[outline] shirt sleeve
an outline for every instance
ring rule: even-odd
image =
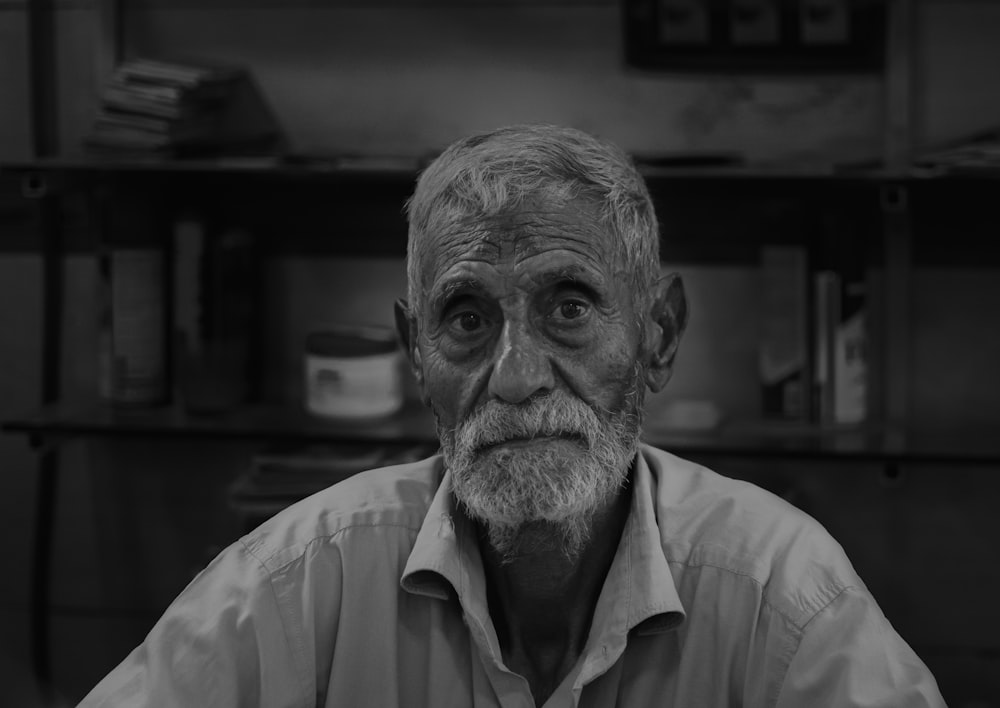
[[[285,628],[268,572],[240,541],[223,551],[176,598],[143,641],[83,699],[80,708],[198,707],[259,706],[289,707],[310,705],[300,662],[296,661],[294,639]]]
[[[806,624],[798,648],[790,663],[775,708],[793,708],[803,706],[825,706],[843,708],[946,708],[935,680],[927,667],[889,623],[869,593],[863,589],[846,588]]]

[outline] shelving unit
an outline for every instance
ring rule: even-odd
[[[321,213],[310,212],[301,219],[325,219],[348,224],[356,239],[324,245],[324,253],[402,257],[405,253],[405,223],[399,209],[412,188],[421,160],[373,163],[355,158],[306,160],[263,157],[210,160],[98,160],[86,157],[61,157],[4,165],[2,169],[19,175],[27,193],[51,201],[44,211],[65,194],[103,189],[155,189],[178,186],[188,194],[214,189],[221,194],[234,184],[247,203],[253,204],[254,189],[262,194],[276,188],[299,197],[299,203],[316,202]],[[1,423],[4,431],[26,435],[50,455],[60,441],[81,437],[219,440],[269,440],[308,443],[337,441],[434,442],[433,422],[424,410],[409,408],[394,418],[371,425],[329,424],[282,406],[253,406],[216,419],[191,416],[174,407],[127,411],[110,409],[95,402],[65,402],[52,395],[39,411]],[[888,417],[866,428],[829,430],[806,426],[729,425],[708,433],[658,428],[652,420],[645,439],[679,454],[877,463],[890,472],[902,463],[942,461],[959,464],[1000,461],[1000,445],[987,435],[957,437],[944,431],[907,431],[905,416],[905,368],[894,367],[882,383]],[[817,199],[834,189],[871,203],[888,239],[875,251],[898,280],[889,287],[904,287],[909,265],[906,193],[912,186],[946,178],[919,171],[839,171],[786,168],[678,168],[647,166],[642,169],[654,196],[680,189],[702,193],[735,192]],[[670,242],[671,253],[696,260],[725,258],[728,251],[744,264],[760,243],[735,233],[730,244]],[[907,293],[899,290],[886,304],[883,321],[896,323],[883,342],[882,357],[887,359],[905,347]],[[59,237],[54,221],[39,224],[50,231],[46,288],[49,302],[57,306],[60,295]],[[51,533],[56,471],[40,498],[39,533]],[[47,590],[37,590],[36,626],[43,627]],[[336,191],[336,209],[310,195],[310,190]],[[38,568],[48,567],[47,543],[39,543]],[[281,248],[315,248],[314,244],[285,244]],[[58,309],[48,312],[49,323],[60,321]],[[48,583],[42,572],[35,585]]]
[[[3,431],[26,434],[41,452],[42,483],[38,500],[33,616],[36,672],[44,682],[48,676],[48,631],[50,553],[58,479],[58,445],[64,440],[81,437],[228,440],[266,439],[305,442],[336,440],[432,441],[434,432],[426,414],[410,411],[393,420],[373,426],[326,426],[281,408],[249,408],[224,419],[202,419],[189,416],[174,408],[139,411],[112,411],[94,402],[70,403],[60,400],[58,373],[62,237],[54,216],[59,200],[66,194],[128,187],[161,193],[163,185],[181,185],[186,192],[225,193],[227,184],[264,191],[278,185],[286,194],[336,186],[341,198],[333,216],[323,199],[313,200],[323,213],[305,219],[332,219],[349,224],[355,239],[326,247],[336,253],[402,256],[405,252],[405,225],[399,209],[411,189],[419,164],[372,169],[361,162],[267,158],[180,161],[148,160],[113,161],[66,157],[48,157],[3,167],[21,177],[25,193],[38,197],[41,236],[50,246],[45,250],[46,339],[50,360],[45,376],[48,386],[41,410],[2,424]],[[739,455],[786,454],[811,457],[845,454],[842,438],[816,435],[790,438],[770,435],[680,435],[661,430],[656,441],[680,452],[708,451]],[[719,169],[672,170],[657,167],[646,170],[652,186],[672,184],[789,186],[799,191],[833,183],[871,185],[870,178],[813,173]],[[870,459],[881,457],[882,443],[865,442],[848,453]]]
[[[51,211],[63,196],[100,189],[157,189],[177,184],[188,194],[206,190],[238,193],[252,205],[255,195],[278,190],[319,210],[298,218],[348,224],[356,239],[319,245],[274,238],[276,251],[318,248],[320,253],[401,257],[405,254],[405,223],[399,208],[411,190],[420,164],[373,165],[354,158],[304,161],[267,157],[214,160],[95,160],[81,157],[39,159],[1,167],[21,179],[26,192],[45,200],[40,227],[50,231],[45,284],[48,302],[57,308],[60,299],[61,237]],[[56,394],[38,410],[0,424],[3,431],[26,436],[42,453],[52,483],[41,489],[34,598],[38,673],[47,676],[47,631],[49,554],[58,478],[53,458],[62,442],[74,439],[228,442],[267,441],[300,444],[373,442],[428,445],[436,441],[433,421],[426,411],[412,405],[396,416],[369,424],[345,424],[318,420],[289,406],[256,404],[219,417],[192,416],[175,406],[131,410],[113,409],[94,401],[62,401]],[[911,430],[906,419],[907,368],[875,366],[881,375],[883,416],[865,427],[835,428],[733,421],[707,432],[668,429],[650,420],[643,439],[680,455],[694,457],[786,460],[876,466],[888,481],[897,478],[904,464],[982,465],[1000,463],[1000,437],[988,431]],[[887,275],[887,297],[879,319],[896,325],[880,335],[879,359],[884,363],[908,348],[908,279],[912,261],[909,194],[920,190],[989,184],[999,176],[988,173],[954,177],[924,170],[839,171],[771,168],[673,168],[648,166],[642,168],[655,199],[679,190],[689,195],[740,194],[823,203],[832,192],[863,203],[881,240],[866,246]],[[669,241],[671,255],[686,259],[748,263],[765,236],[732,233],[725,244]],[[48,311],[49,331],[54,331],[62,314],[56,309]],[[336,192],[335,200],[316,200],[316,193]]]

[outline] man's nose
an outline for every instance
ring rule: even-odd
[[[508,320],[504,324],[499,341],[496,357],[489,381],[488,389],[490,396],[512,404],[519,404],[541,391],[550,391],[554,385],[552,366],[544,349],[524,324]]]

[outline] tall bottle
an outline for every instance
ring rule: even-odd
[[[151,406],[166,403],[169,397],[166,327],[167,314],[165,304],[165,257],[162,241],[157,240],[155,220],[143,200],[133,194],[117,195],[114,202],[102,205],[103,218],[100,223],[102,243],[99,250],[99,396],[111,405],[130,406]]]
[[[181,215],[173,224],[173,284],[175,385],[180,402],[188,412],[206,414],[223,413],[239,406],[253,397],[252,382],[255,368],[253,340],[255,331],[258,288],[256,244],[252,231],[238,224],[190,213]]]

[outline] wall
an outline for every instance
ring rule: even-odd
[[[806,153],[866,158],[878,153],[878,82],[872,78],[793,81],[757,81],[671,77],[623,68],[619,10],[612,2],[568,7],[484,2],[478,7],[306,8],[215,10],[209,9],[158,9],[134,12],[129,24],[130,48],[136,52],[236,60],[250,65],[298,149],[306,151],[419,152],[438,149],[459,135],[512,122],[543,121],[567,123],[604,134],[634,151],[735,150],[757,159]]]
[[[916,5],[917,42],[916,63],[917,88],[915,93],[914,126],[917,146],[937,147],[984,132],[996,131],[1000,112],[1000,93],[995,89],[1000,67],[997,61],[997,30],[1000,25],[1000,4],[975,0],[923,0]]]
[[[648,74],[623,68],[617,10],[610,2],[481,4],[473,9],[452,4],[367,8],[346,2],[313,8],[310,3],[135,1],[127,19],[128,50],[247,62],[298,151],[424,154],[469,131],[522,120],[563,121],[613,137],[632,151],[736,150],[755,160],[865,159],[880,153],[880,83],[868,78],[757,80]],[[176,469],[184,466],[162,445],[151,467],[149,448],[100,446],[77,442],[65,448],[57,534],[58,602],[77,608],[56,616],[56,680],[67,696],[78,696],[141,636],[154,607],[162,606],[210,550],[233,533],[233,519],[218,507],[244,451],[210,445],[182,452],[203,462],[177,485]],[[984,502],[997,496],[994,470],[920,469],[895,496],[876,497],[879,470],[858,468],[848,480],[836,469],[795,470],[800,496],[852,551],[878,593],[898,594],[885,570],[884,514],[905,495],[926,520],[908,515],[901,527],[939,557],[952,551],[928,530],[932,519],[949,538],[971,538],[975,550],[997,533]],[[994,271],[926,269],[916,274],[913,391],[914,409],[931,420],[946,416],[986,424],[997,417],[996,339],[984,331],[999,297]],[[996,36],[1000,8],[986,3],[946,3],[922,3],[916,137],[928,145],[963,136],[1000,122]],[[722,267],[680,263],[694,301],[692,323],[669,395],[714,397],[735,416],[755,411],[755,273],[748,265]],[[388,320],[391,303],[402,291],[403,265],[397,261],[310,261],[289,257],[272,265],[274,359],[293,397],[301,333],[313,323],[331,318]],[[0,327],[18,335],[0,338],[0,417],[13,417],[32,407],[38,398],[40,283],[37,256],[0,245]],[[34,461],[21,439],[0,435],[0,514],[15,543],[0,594],[3,642],[18,661],[24,658]],[[90,123],[100,82],[94,71],[99,24],[95,4],[82,0],[58,5],[60,135],[63,148],[73,150]],[[25,158],[29,145],[23,2],[0,2],[0,161]],[[93,392],[93,260],[80,254],[68,261],[65,380],[70,393]],[[965,654],[942,659],[969,673],[969,699],[996,660]],[[143,513],[158,519],[135,537],[107,543]],[[716,462],[735,473],[775,484],[775,471]],[[138,574],[121,573],[130,549],[148,548]],[[907,627],[917,626],[922,607],[898,610]],[[982,588],[994,587],[995,575],[959,575]],[[950,579],[934,585],[948,598],[960,590]],[[856,512],[856,525],[831,511],[844,506]],[[98,610],[109,602],[117,608],[110,620]],[[924,633],[920,641],[940,643],[943,634]]]

